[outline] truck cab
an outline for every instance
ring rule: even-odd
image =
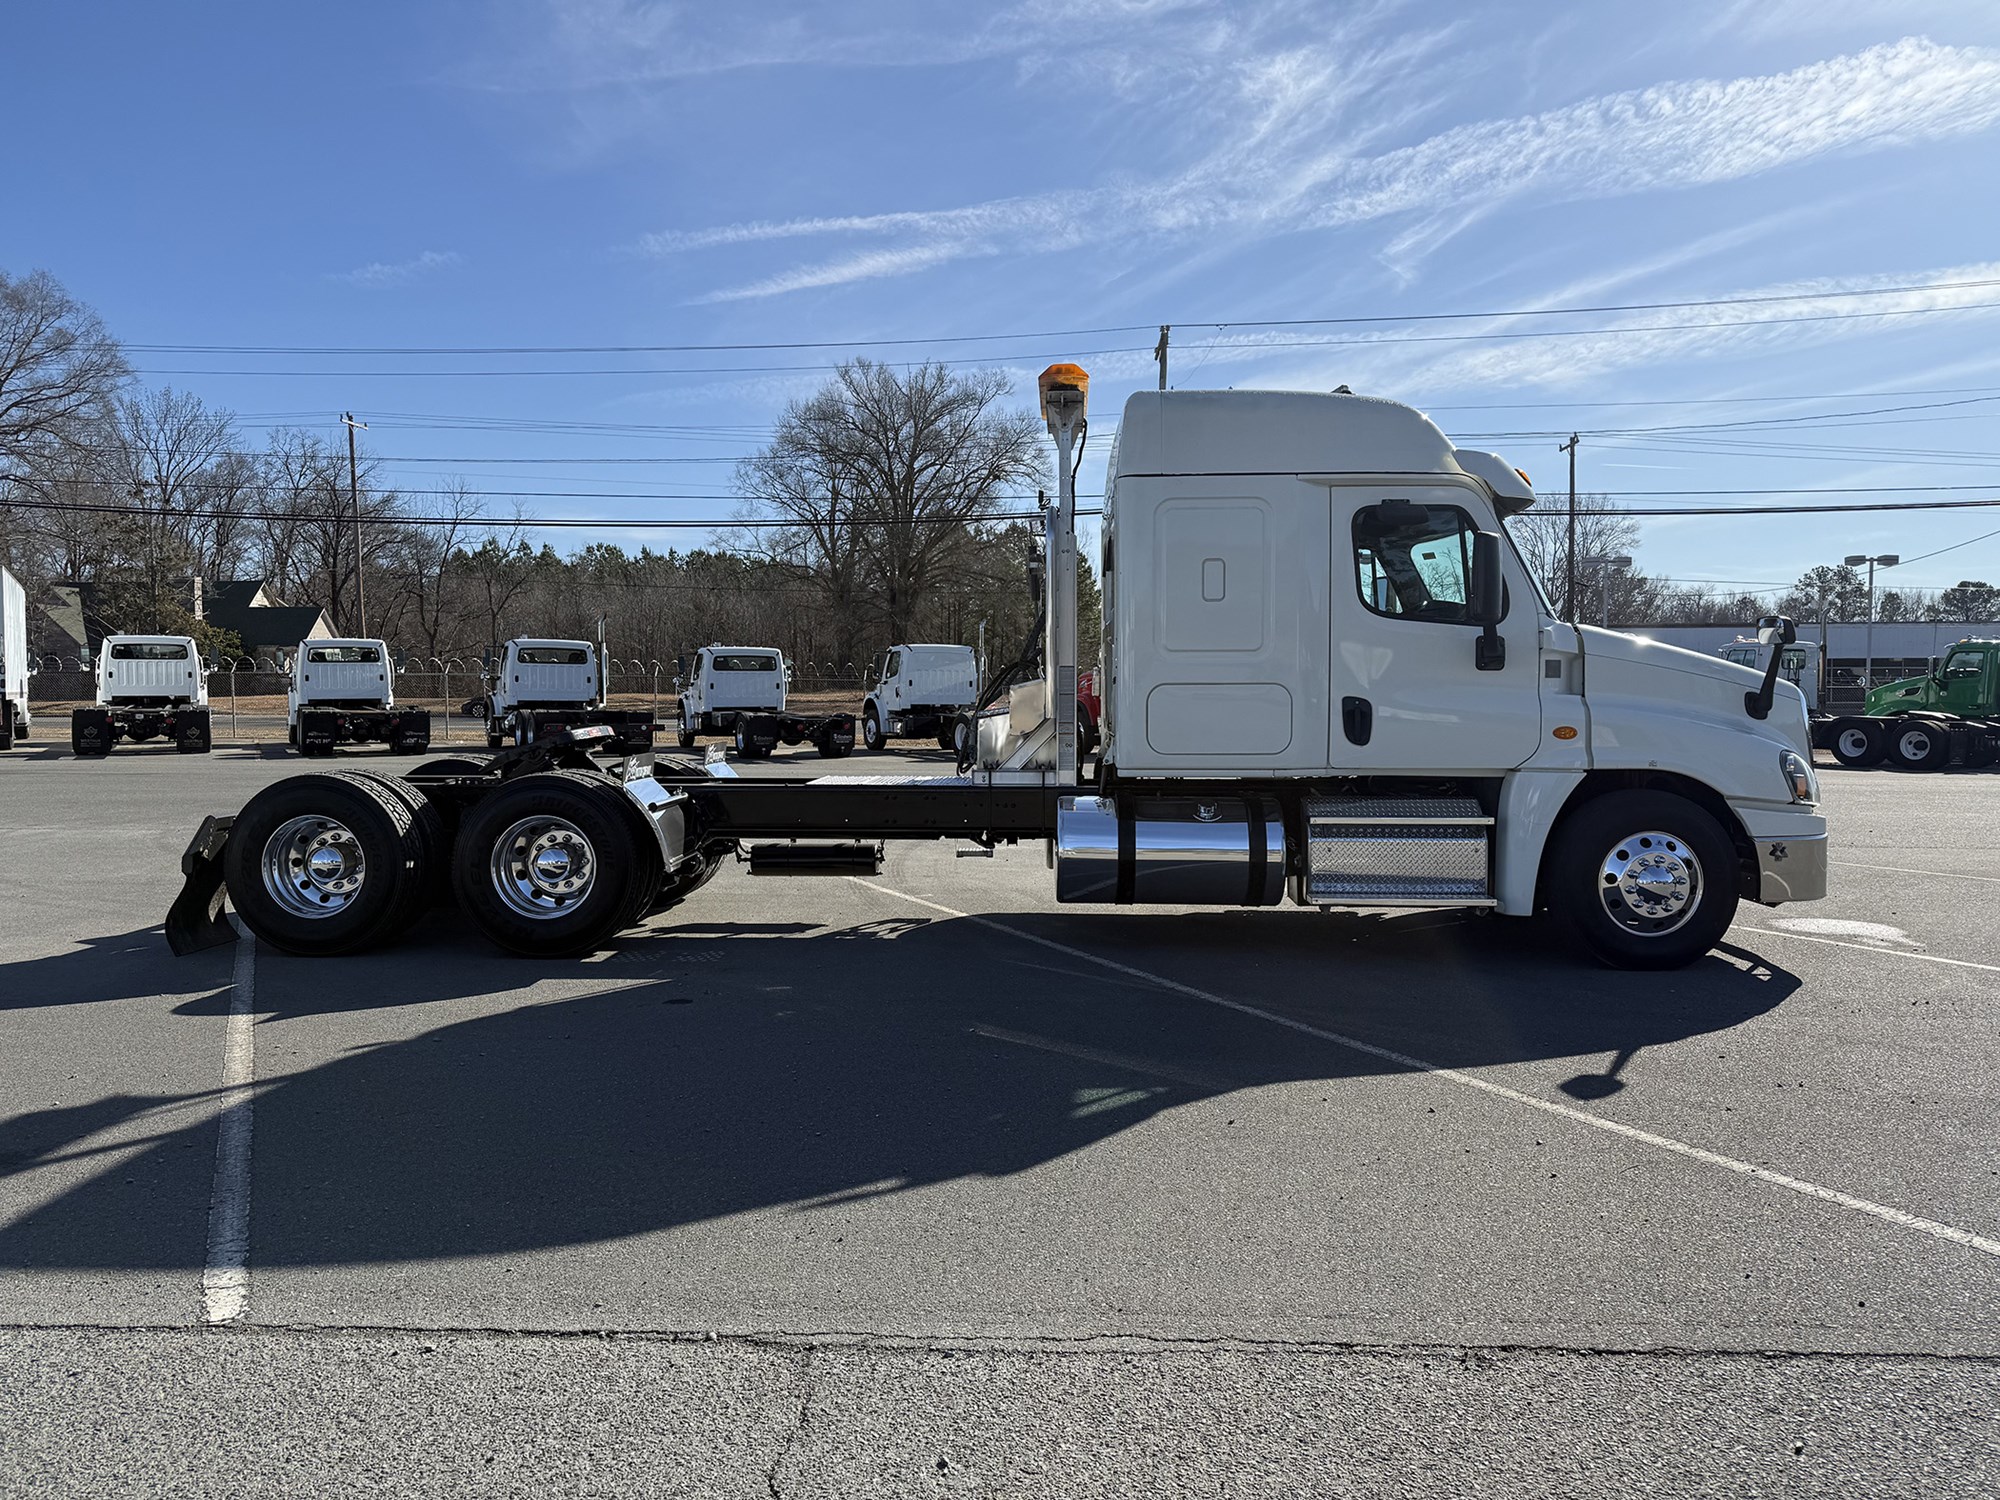
[[[488,748],[532,744],[538,728],[608,726],[614,729],[619,746],[632,750],[649,749],[655,725],[648,711],[608,709],[603,666],[596,647],[586,640],[517,637],[506,642],[488,678],[485,700],[467,706],[469,713],[485,713]]]
[[[303,755],[331,755],[339,745],[386,744],[396,753],[421,754],[429,749],[431,729],[429,709],[395,707],[393,684],[395,666],[385,641],[357,638],[302,641],[293,655],[287,693],[288,739]]]
[[[888,647],[876,668],[875,681],[865,695],[861,719],[862,742],[871,750],[881,750],[889,740],[901,737],[935,738],[942,749],[954,748],[957,721],[976,701],[978,694],[976,657],[972,647],[946,644],[901,644]]]
[[[716,643],[697,651],[687,665],[678,705],[678,737],[681,748],[692,748],[699,734],[732,733],[739,715],[784,713],[790,676],[783,654],[777,648],[732,646]]]
[[[1805,701],[1809,715],[1819,712],[1821,679],[1820,648],[1817,642],[1802,640],[1780,647],[1765,645],[1754,639],[1741,638],[1717,651],[1723,659],[1762,673],[1768,663],[1771,651],[1775,649],[1780,652],[1779,674],[1782,679],[1798,687]]]
[[[194,639],[184,636],[121,634],[104,638],[96,660],[96,706],[77,710],[72,716],[72,748],[79,757],[104,756],[120,738],[136,744],[156,738],[171,739],[183,753],[207,753],[210,747],[207,670]]]

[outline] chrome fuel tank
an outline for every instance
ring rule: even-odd
[[[1119,796],[1080,796],[1059,798],[1056,837],[1056,889],[1059,902],[1109,902],[1122,904],[1275,905],[1282,899],[1287,868],[1285,826],[1280,804],[1268,796],[1170,796],[1127,793]]]

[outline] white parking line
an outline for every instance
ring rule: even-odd
[[[1503,1085],[1231,999],[1072,946],[1020,930],[990,918],[972,915],[862,877],[847,877],[859,885],[1128,976],[1149,981],[1162,988],[1466,1087],[1721,1169],[1880,1219],[1894,1225],[2000,1258],[2000,1241],[1954,1226],[1912,1214],[1548,1100]]]
[[[1993,972],[2000,972],[2000,966],[1918,952],[1912,952],[1779,929],[1739,923],[1731,932],[1754,932],[1763,936],[1772,936],[1827,944],[1880,955]]]
[[[201,1289],[202,1322],[212,1325],[239,1323],[248,1316],[250,1291],[249,1231],[252,1094],[255,1072],[254,1045],[254,978],[256,938],[239,924],[225,1036],[222,1096],[228,1101],[220,1117]]]
[[[1955,880],[1968,880],[1989,883],[2000,883],[2000,877],[1978,875],[1961,872],[1951,872],[1903,867],[1894,867],[1844,860],[1830,860],[1831,864],[1844,867],[1895,873],[1906,873]]]

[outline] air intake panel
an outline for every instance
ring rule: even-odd
[[[1286,862],[1285,822],[1277,800],[1266,796],[1151,796],[1126,793],[1115,797],[1081,796],[1059,798],[1056,843],[1056,888],[1059,902],[1246,906],[1278,904],[1285,890]]]

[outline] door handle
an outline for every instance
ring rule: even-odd
[[[1346,737],[1353,745],[1364,746],[1368,744],[1372,735],[1373,704],[1367,699],[1356,696],[1347,696],[1342,698],[1341,709],[1343,728]]]

